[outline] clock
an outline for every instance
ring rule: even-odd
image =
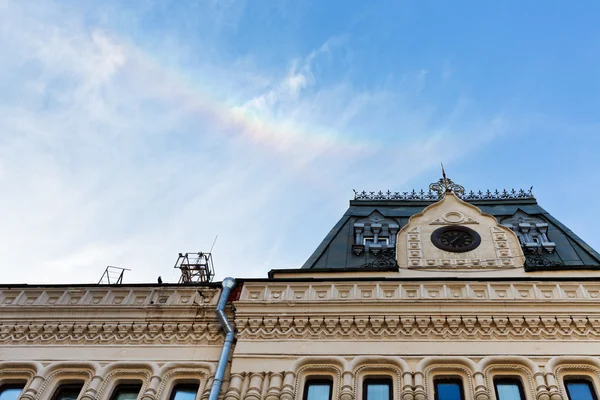
[[[467,252],[475,249],[481,244],[481,237],[477,232],[467,227],[455,225],[451,225],[436,229],[431,236],[432,243],[438,248],[445,251],[454,252]]]

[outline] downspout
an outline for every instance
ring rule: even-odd
[[[222,292],[217,306],[216,313],[217,318],[226,334],[220,357],[218,362],[215,376],[209,396],[209,400],[217,400],[219,395],[228,360],[229,358],[232,344],[235,334],[233,329],[224,311],[226,305],[232,288],[235,286],[235,279],[227,276],[222,283]]]

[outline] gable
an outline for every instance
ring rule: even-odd
[[[461,200],[449,191],[443,199],[429,206],[422,212],[414,215],[398,234],[397,259],[400,268],[440,269],[486,269],[513,268],[524,265],[524,256],[517,237],[512,230],[499,224],[493,216],[484,213],[477,207]],[[469,243],[459,247],[462,232],[467,238],[477,238],[477,243]],[[449,237],[446,246],[435,236],[439,232]]]

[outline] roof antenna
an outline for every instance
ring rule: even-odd
[[[212,251],[218,238],[218,234],[214,239],[211,249],[208,253],[202,252],[196,252],[180,253],[174,267],[180,269],[181,276],[179,282],[181,284],[207,283],[212,281],[215,275],[215,273],[212,258]]]
[[[218,238],[218,234],[217,234],[214,240],[210,250],[209,253],[213,254],[212,253],[212,251],[216,242]]]

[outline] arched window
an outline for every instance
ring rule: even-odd
[[[303,400],[331,400],[332,392],[332,381],[327,379],[308,379],[305,384]]]
[[[498,378],[494,380],[494,384],[496,396],[497,400],[525,400],[524,391],[520,380],[516,378]]]
[[[193,400],[196,398],[199,387],[199,384],[177,384],[173,389],[171,395],[170,400]]]
[[[363,381],[363,400],[393,400],[392,389],[392,380],[389,378],[368,378]]]
[[[83,383],[72,383],[70,384],[64,384],[59,386],[53,395],[52,400],[77,400],[78,397],[83,387]]]
[[[593,386],[591,382],[585,379],[569,379],[565,381],[565,385],[569,399],[570,400],[597,400],[596,394]]]
[[[464,400],[464,394],[463,389],[462,380],[458,378],[439,378],[434,381],[434,396],[435,400]]]
[[[4,385],[0,387],[0,400],[17,400],[19,397],[26,383],[17,383],[15,384],[10,384]]]
[[[114,390],[111,397],[111,400],[136,400],[139,394],[141,388],[141,384],[119,384]]]

